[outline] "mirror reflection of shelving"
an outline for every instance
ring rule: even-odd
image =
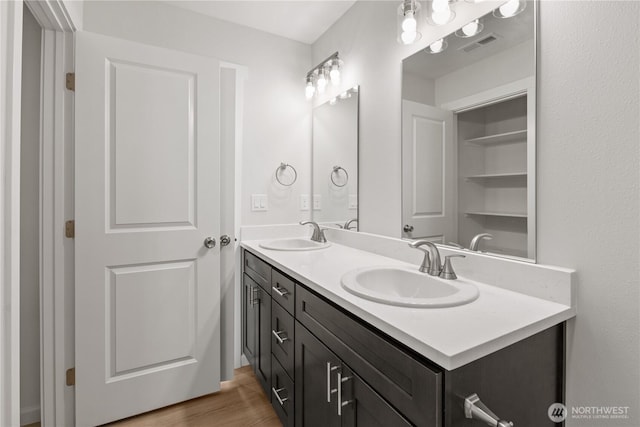
[[[457,114],[458,158],[458,172],[459,242],[469,242],[476,234],[489,233],[493,235],[493,239],[482,243],[481,250],[522,257],[528,257],[527,226],[528,216],[527,197],[527,94],[518,97],[494,103]]]

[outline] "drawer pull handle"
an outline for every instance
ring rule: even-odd
[[[342,384],[352,379],[352,377],[342,377],[342,373],[338,371],[337,376],[338,387],[337,410],[338,416],[342,416],[342,407],[349,405],[352,401],[353,400],[344,401],[343,403],[342,398]]]
[[[278,283],[277,286],[273,287],[272,286],[272,290],[278,294],[279,296],[284,297],[290,294],[290,293],[287,289],[283,288],[282,289]]]
[[[483,404],[477,394],[474,393],[466,398],[464,402],[464,407],[465,417],[469,419],[476,419],[494,427],[512,427],[515,425],[511,422],[499,419],[496,415]]]
[[[276,331],[272,330],[272,333],[277,340],[279,344],[283,344],[284,342],[289,340],[290,339],[286,336],[282,337],[279,335],[285,333],[285,331]]]
[[[274,394],[280,405],[283,406],[286,401],[288,401],[288,397],[281,398],[279,394],[281,392],[286,390],[287,389],[283,388],[276,389],[272,387],[272,391]]]
[[[335,393],[338,390],[334,389],[331,389],[331,372],[338,369],[338,366],[331,366],[331,362],[327,362],[327,371],[326,369],[327,377],[327,403],[331,403],[331,394]]]

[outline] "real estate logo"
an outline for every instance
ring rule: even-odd
[[[566,406],[561,403],[554,403],[548,407],[548,416],[551,421],[556,423],[560,423],[564,421],[567,417],[567,410]]]

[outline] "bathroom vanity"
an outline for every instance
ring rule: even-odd
[[[483,403],[501,419],[513,422],[514,426],[554,426],[546,414],[550,404],[563,401],[564,355],[564,321],[575,314],[571,307],[487,286],[480,286],[480,299],[464,306],[432,309],[389,306],[351,296],[341,288],[339,278],[346,269],[367,264],[401,263],[392,259],[338,244],[318,251],[294,252],[267,250],[254,241],[243,242],[242,309],[242,348],[284,426],[328,426],[332,425],[387,426],[481,426],[487,423],[465,418],[465,399],[477,394]],[[501,320],[505,314],[510,317],[522,317],[509,326]]]

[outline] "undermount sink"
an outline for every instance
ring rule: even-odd
[[[342,286],[349,292],[363,298],[386,304],[401,306],[430,308],[449,307],[467,304],[478,298],[479,293],[477,287],[471,282],[464,279],[448,280],[443,279],[419,272],[417,268],[387,267],[370,267],[353,270],[343,275],[341,279]]]
[[[260,243],[259,246],[266,249],[285,251],[305,251],[322,249],[330,246],[329,242],[322,243],[310,240],[309,238],[289,238],[287,239],[278,239]]]

